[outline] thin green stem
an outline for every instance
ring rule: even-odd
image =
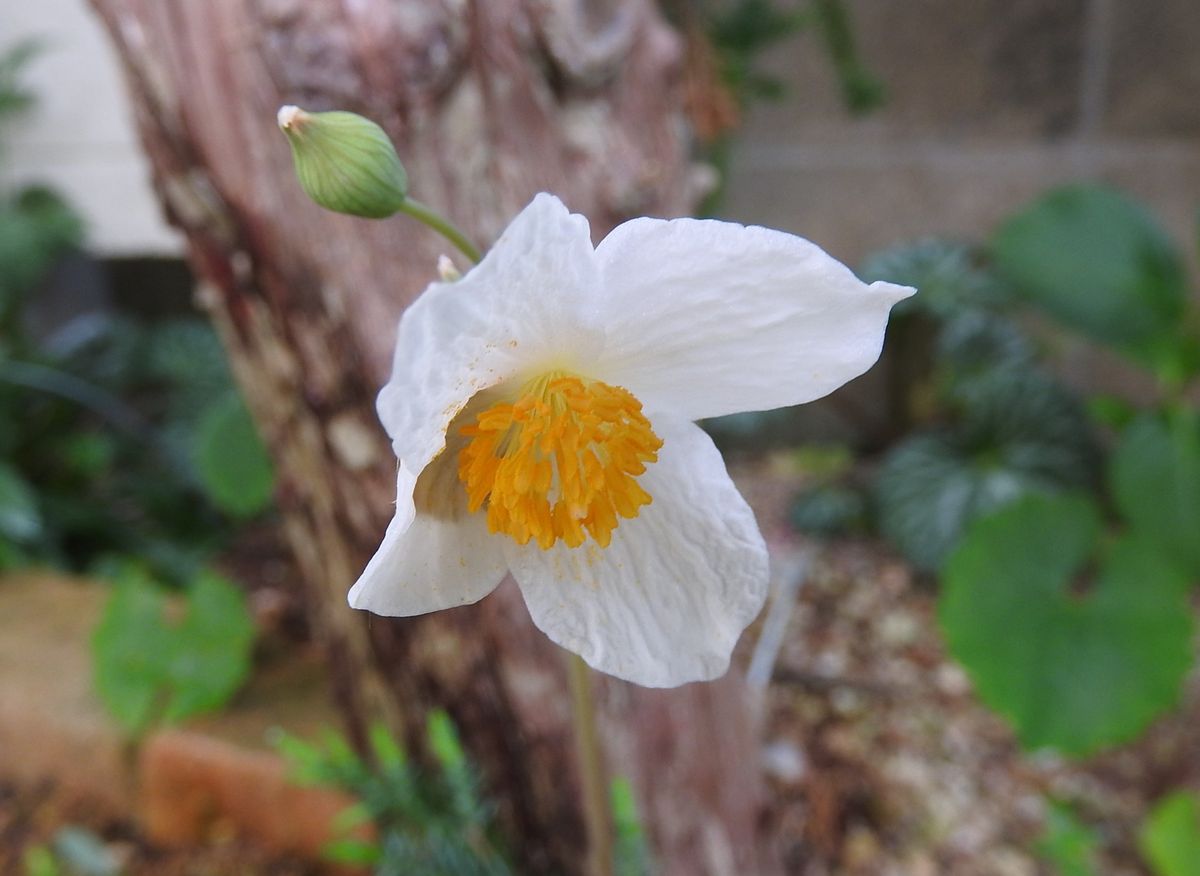
[[[611,813],[607,792],[607,785],[600,747],[591,681],[591,670],[580,656],[571,653],[569,660],[568,674],[572,700],[572,712],[582,786],[584,812],[588,846],[588,876],[613,876],[613,834]]]
[[[478,263],[482,257],[479,250],[464,233],[451,222],[422,203],[407,197],[401,207],[401,211],[416,219],[439,233],[452,243],[474,263]]]

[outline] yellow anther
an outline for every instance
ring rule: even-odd
[[[607,547],[620,518],[634,518],[652,497],[635,481],[656,458],[662,443],[641,411],[642,405],[628,390],[557,371],[543,374],[525,384],[516,400],[497,404],[477,415],[476,422],[460,431],[471,440],[459,455],[458,473],[467,490],[470,512],[478,511],[486,504],[489,530],[507,534],[523,545],[532,540],[547,550],[561,538],[569,547],[579,547],[589,535],[602,547]]]

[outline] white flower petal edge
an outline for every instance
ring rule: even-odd
[[[599,277],[586,218],[571,214],[558,199],[546,194],[537,196],[512,222],[483,261],[459,281],[432,284],[405,312],[400,322],[392,376],[378,397],[377,408],[401,464],[413,477],[397,498],[397,514],[388,533],[409,513],[410,490],[424,468],[444,448],[449,423],[476,393],[519,375],[530,363],[565,355],[588,356],[596,354],[603,339],[596,326]]]
[[[765,410],[812,401],[865,372],[879,357],[890,307],[916,290],[883,282],[863,284],[849,269],[807,240],[780,231],[711,220],[637,218],[618,226],[597,248],[604,292],[602,320],[608,339],[595,376],[632,391],[648,409],[663,409],[692,420],[745,411]]]
[[[662,415],[650,417],[664,443],[659,458],[639,480],[654,498],[636,519],[622,520],[606,550],[589,543],[572,550],[561,543],[550,550],[526,549],[507,539],[503,547],[535,624],[559,645],[578,654],[595,669],[648,687],[669,687],[724,675],[738,637],[761,609],[768,586],[768,554],[752,512],[728,476],[721,455],[701,428],[683,419]]]
[[[484,516],[467,514],[461,489],[447,495],[446,486],[459,487],[453,468],[453,457],[446,455],[447,466],[441,459],[427,468],[417,489],[419,500],[398,504],[397,513],[389,525],[383,541],[347,597],[351,607],[386,616],[412,616],[476,602],[494,590],[508,570],[498,537],[488,532]],[[398,477],[397,495],[402,499],[413,496],[415,480],[402,464]],[[453,496],[453,504],[434,501],[430,508],[429,495]],[[447,485],[447,475],[454,483]]]

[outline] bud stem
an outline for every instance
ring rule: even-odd
[[[450,221],[422,203],[411,198],[405,198],[399,210],[406,213],[439,233],[452,243],[468,258],[474,263],[478,263],[481,259],[481,253],[465,234]]]

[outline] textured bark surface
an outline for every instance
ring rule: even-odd
[[[374,394],[387,375],[398,315],[432,277],[436,256],[449,246],[404,218],[377,223],[326,214],[309,203],[293,179],[286,142],[274,127],[275,109],[283,103],[354,110],[379,121],[396,140],[418,197],[461,222],[479,241],[490,241],[537,190],[551,190],[592,219],[597,238],[628,215],[684,213],[693,199],[679,112],[680,45],[647,0],[426,0],[93,0],[123,59],[158,194],[171,221],[185,232],[203,300],[224,336],[235,370],[279,467],[281,510],[304,576],[311,617],[329,651],[337,695],[353,732],[382,717],[416,742],[425,704],[448,708],[496,795],[527,872],[579,872],[583,846],[562,654],[534,629],[511,581],[479,605],[415,619],[389,620],[350,611],[345,592],[381,538],[394,498],[395,461],[373,411]],[[610,681],[600,686],[610,769],[634,780],[664,873],[772,873],[758,841],[759,795],[754,741],[739,682],[732,680],[666,692],[646,691]]]

